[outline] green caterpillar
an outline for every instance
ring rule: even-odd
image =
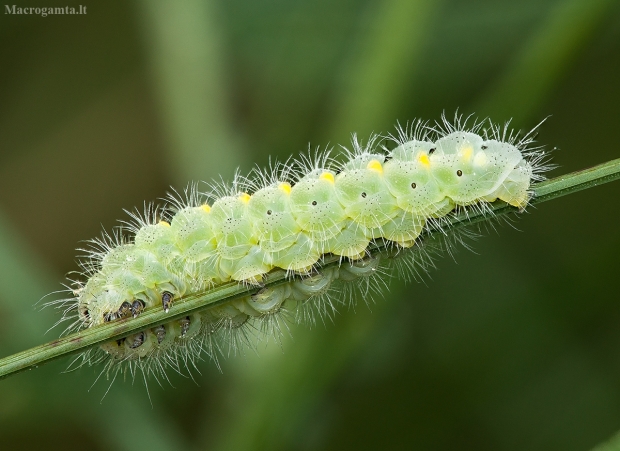
[[[66,318],[76,317],[69,330],[86,328],[120,318],[139,315],[144,308],[159,305],[168,312],[174,299],[231,281],[260,286],[263,276],[275,268],[286,269],[291,276],[290,282],[189,316],[103,345],[98,358],[86,357],[90,362],[106,359],[107,369],[142,364],[144,371],[154,373],[167,365],[177,366],[203,350],[212,355],[222,346],[213,339],[219,335],[232,345],[249,320],[266,322],[286,312],[298,311],[300,317],[307,316],[307,308],[317,308],[320,312],[332,305],[326,297],[332,283],[338,279],[347,282],[375,275],[380,258],[368,256],[369,244],[383,239],[400,249],[415,247],[421,232],[434,226],[455,209],[479,209],[498,199],[523,210],[528,205],[530,183],[543,178],[541,173],[548,169],[540,148],[531,148],[532,132],[521,138],[507,129],[482,121],[467,129],[458,116],[453,125],[445,120],[432,128],[421,121],[388,137],[397,146],[391,150],[379,145],[375,136],[362,146],[354,136],[352,150],[345,150],[344,162],[337,162],[324,152],[280,165],[268,172],[255,170],[249,178],[236,177],[233,184],[217,186],[208,194],[190,186],[185,196],[176,196],[166,208],[149,207],[144,215],[134,214],[129,228],[134,238],[120,234],[97,241],[83,265],[85,281],[74,281],[71,298],[57,301],[66,312]],[[317,271],[317,265],[327,253],[342,257],[340,266]]]

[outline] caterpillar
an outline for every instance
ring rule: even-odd
[[[373,243],[388,243],[399,257],[414,256],[405,266],[419,263],[420,233],[436,228],[455,211],[486,211],[484,207],[498,200],[524,210],[531,196],[531,183],[544,179],[543,173],[550,169],[543,150],[532,145],[535,128],[524,136],[511,130],[508,123],[502,127],[483,119],[467,126],[468,120],[457,114],[452,122],[444,117],[434,124],[417,120],[385,136],[374,135],[363,145],[354,134],[351,149],[344,147],[339,161],[327,149],[273,165],[267,170],[254,169],[247,177],[236,174],[232,183],[212,183],[206,193],[191,184],[183,193],[173,192],[164,206],[147,205],[143,213],[136,211],[113,233],[91,241],[81,264],[82,272],[68,285],[69,297],[48,303],[64,310],[63,320],[72,320],[66,333],[137,315],[147,308],[157,306],[168,312],[178,298],[232,281],[258,287],[256,293],[108,343],[79,357],[81,364],[105,361],[104,373],[142,370],[157,377],[168,367],[192,366],[194,359],[204,352],[213,358],[248,341],[250,335],[273,334],[282,320],[314,321],[314,315],[328,316],[342,300],[330,291],[334,282],[374,281],[383,261],[367,251]],[[288,283],[261,289],[264,276],[276,268],[287,270]],[[340,265],[321,269],[319,264],[326,255],[339,256]]]

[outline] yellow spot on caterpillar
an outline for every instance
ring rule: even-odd
[[[284,182],[279,184],[279,188],[284,192],[287,194],[290,194],[291,192],[291,185],[288,183]]]
[[[418,158],[418,161],[423,165],[427,167],[431,166],[430,165],[430,160],[427,154],[423,153],[421,153]]]
[[[463,159],[470,159],[473,153],[473,148],[470,146],[464,147],[466,148],[461,149],[461,152]]]
[[[167,222],[162,220],[162,221],[159,222],[159,225],[167,227],[170,227],[170,224]]]
[[[475,155],[473,163],[477,166],[482,166],[486,165],[488,160],[485,152],[484,151],[480,151]]]
[[[333,174],[329,172],[325,172],[321,174],[319,178],[327,181],[331,183],[335,183],[335,180]]]
[[[380,173],[383,173],[383,169],[381,164],[379,161],[372,159],[367,165],[367,169],[374,170]]]
[[[242,202],[247,204],[249,201],[251,197],[250,195],[246,193],[242,193],[243,194],[239,195],[239,198]]]
[[[211,211],[211,207],[207,204],[205,204],[201,206],[202,210],[203,210],[207,213],[209,213]]]

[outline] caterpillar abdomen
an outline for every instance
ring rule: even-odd
[[[530,138],[519,141],[492,126],[479,135],[480,123],[471,131],[455,130],[454,126],[432,131],[419,123],[414,132],[400,130],[394,150],[380,150],[373,139],[363,147],[355,139],[344,163],[336,163],[325,155],[280,166],[270,173],[255,172],[256,180],[241,179],[217,193],[203,194],[191,187],[186,200],[174,200],[174,212],[152,209],[143,217],[134,214],[134,238],[101,241],[85,265],[87,282],[79,285],[70,301],[78,313],[77,328],[89,327],[118,318],[139,315],[143,309],[157,305],[168,310],[176,298],[231,281],[259,285],[264,275],[276,267],[299,275],[283,285],[261,290],[257,293],[103,345],[102,349],[118,362],[172,355],[180,349],[192,352],[205,347],[217,332],[241,327],[250,318],[264,319],[283,311],[301,311],[312,300],[324,296],[334,280],[350,281],[373,275],[380,258],[368,256],[367,249],[373,240],[387,240],[402,248],[414,246],[418,237],[434,218],[441,218],[456,208],[500,200],[523,209],[528,204],[530,183],[546,168],[540,165],[540,157],[527,148]],[[325,254],[334,254],[344,259],[340,267],[316,271],[316,265]]]

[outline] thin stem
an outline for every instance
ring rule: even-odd
[[[159,307],[151,307],[136,318],[126,318],[83,330],[42,345],[0,359],[0,379],[8,376],[43,364],[58,358],[81,352],[102,343],[118,339],[167,322],[184,317],[190,314],[228,302],[233,299],[249,295],[258,290],[256,287],[247,287],[234,282],[230,282],[206,291],[189,295],[177,301],[170,312],[166,313]],[[620,158],[594,167],[562,176],[533,185],[534,197],[529,204],[536,204],[616,180],[620,178]],[[437,233],[443,233],[490,219],[488,212],[469,212],[452,217],[439,229],[424,233],[422,239]],[[265,280],[265,287],[275,286],[287,282],[286,271],[276,270],[268,274]],[[517,212],[518,210],[502,202],[498,202],[491,205],[494,217]],[[327,256],[319,266],[324,268],[339,264],[340,256]],[[372,255],[386,252],[385,246],[378,245],[369,250]]]

